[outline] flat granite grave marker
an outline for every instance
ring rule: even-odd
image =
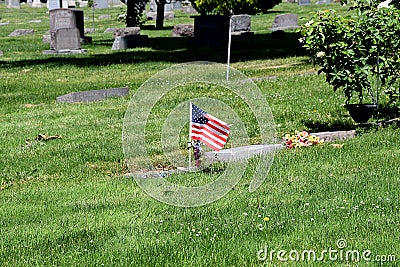
[[[15,30],[7,36],[11,37],[15,37],[28,35],[32,35],[34,34],[34,30],[32,29],[19,29]]]
[[[73,92],[56,98],[57,102],[62,103],[66,103],[87,102],[92,102],[102,100],[111,97],[123,97],[128,95],[129,93],[129,88],[127,87],[123,87],[121,88],[113,88],[101,90],[96,90],[77,92]]]

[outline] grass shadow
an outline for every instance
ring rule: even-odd
[[[63,55],[52,55],[28,60],[0,61],[0,67],[24,67],[36,65],[72,65],[77,67],[98,66],[106,64],[136,63],[143,62],[155,62],[182,63],[192,61],[209,61],[225,63],[227,56],[227,45],[209,46],[199,45],[197,41],[192,38],[155,37],[149,39],[148,46],[144,48],[124,50],[111,52],[111,48],[113,39],[104,39],[95,41],[93,44],[83,48],[90,50],[90,46],[105,46],[110,47],[110,53],[99,54]],[[254,60],[271,59],[305,55],[305,51],[300,45],[298,41],[299,33],[293,32],[286,32],[282,38],[275,38],[271,33],[257,34],[250,38],[242,38],[239,36],[232,36],[231,62],[238,62],[248,60]]]

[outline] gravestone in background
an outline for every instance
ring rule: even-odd
[[[315,3],[319,4],[329,4],[333,1],[329,0],[319,0],[319,1]]]
[[[101,9],[108,8],[109,8],[108,1],[109,0],[94,0],[95,8]]]
[[[51,38],[50,45],[50,49],[54,49],[55,47],[54,43],[53,43],[56,31],[59,29],[71,29],[75,28],[79,30],[79,34],[81,38],[84,38],[84,28],[83,11],[74,9],[54,9],[49,11],[50,15],[50,32]]]
[[[281,14],[276,16],[272,25],[271,30],[274,31],[281,31],[291,29],[295,29],[299,28],[298,23],[298,14],[288,13],[286,14]]]
[[[240,15],[233,15],[232,18],[231,32],[247,32],[251,30],[251,16],[249,15],[244,14]]]
[[[172,37],[194,37],[194,25],[192,24],[178,24],[174,26],[172,33]]]
[[[61,28],[56,31],[54,40],[55,50],[59,52],[65,50],[79,50],[81,49],[80,36],[79,30],[76,28]]]
[[[298,0],[298,4],[301,5],[308,5],[312,2],[309,0]]]
[[[42,4],[40,0],[33,0],[32,7],[35,8],[41,8],[42,6]]]
[[[15,8],[20,9],[20,0],[8,0],[7,3],[7,8]]]
[[[47,6],[48,10],[50,10],[62,8],[62,0],[60,4],[60,0],[47,0]]]
[[[33,35],[34,33],[34,29],[17,29],[15,30],[7,36],[12,37],[16,37],[20,36]]]
[[[64,103],[86,102],[90,102],[102,100],[106,98],[113,97],[123,97],[128,95],[129,93],[129,88],[127,87],[124,87],[120,88],[113,88],[101,90],[95,90],[78,92],[74,92],[61,96],[57,97],[57,102]]]
[[[195,9],[194,9],[192,5],[185,5],[187,6],[183,6],[182,9],[184,13],[191,14],[198,14],[198,11]]]

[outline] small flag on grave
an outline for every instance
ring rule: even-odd
[[[230,132],[230,126],[223,121],[209,114],[195,105],[190,103],[191,107],[190,116],[191,114],[190,127],[190,137],[192,140],[196,140],[200,141],[213,150],[218,151],[222,149],[226,143]]]

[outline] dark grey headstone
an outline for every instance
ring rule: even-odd
[[[172,33],[172,37],[194,37],[194,25],[192,24],[178,24],[174,26]]]
[[[298,16],[297,14],[289,13],[287,14],[281,14],[276,16],[272,25],[271,30],[274,31],[281,31],[291,29],[295,29],[299,28],[298,23]]]
[[[81,49],[81,45],[80,41],[79,30],[76,28],[68,29],[70,28],[61,28],[56,31],[55,38],[55,49],[56,51],[67,50],[77,50]]]
[[[49,11],[50,17],[50,33],[55,32],[59,29],[64,28],[76,28],[80,31],[80,36],[83,37],[84,35],[84,27],[83,12],[82,10],[70,9],[54,9]]]
[[[242,15],[236,15],[232,16],[232,25],[231,32],[246,32],[251,30],[251,16],[249,15],[244,14]]]
[[[65,103],[84,102],[90,102],[102,100],[106,98],[113,97],[123,97],[128,95],[129,93],[129,89],[128,87],[125,87],[121,88],[113,88],[101,90],[95,90],[79,92],[74,92],[61,96],[57,97],[57,102]]]
[[[32,29],[16,29],[18,30],[14,30],[11,34],[10,32],[9,37],[15,37],[19,36],[32,35],[34,34],[34,30]]]
[[[107,8],[109,7],[108,2],[108,0],[94,0],[94,2],[95,8],[102,9]]]

